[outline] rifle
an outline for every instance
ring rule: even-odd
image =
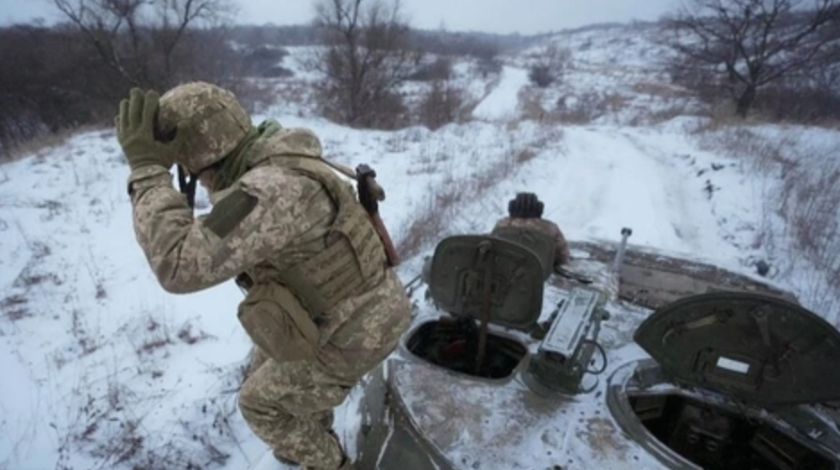
[[[376,172],[366,164],[358,165],[355,171],[340,164],[321,158],[326,164],[348,177],[356,181],[359,200],[367,212],[384,247],[389,266],[393,267],[399,265],[399,258],[388,231],[384,224],[378,211],[378,203],[385,200],[385,191],[376,181]]]
[[[178,179],[180,192],[186,196],[188,204],[191,209],[194,209],[195,205],[195,196],[196,184],[198,179],[196,175],[190,174],[188,175],[186,170],[182,165],[178,165]],[[187,178],[189,175],[189,181]]]

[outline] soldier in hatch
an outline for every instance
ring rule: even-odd
[[[555,240],[555,266],[559,266],[568,262],[570,258],[569,248],[565,238],[559,227],[554,223],[548,220],[542,219],[544,204],[532,193],[517,193],[515,199],[509,201],[508,210],[509,216],[501,219],[497,222],[493,230],[505,227],[526,227],[547,234]]]
[[[349,469],[353,467],[332,427],[332,413],[362,376],[382,362],[393,350],[410,321],[410,305],[400,280],[388,264],[379,236],[353,190],[324,164],[319,139],[307,129],[285,129],[272,119],[255,127],[232,93],[207,83],[190,83],[176,87],[160,97],[154,92],[131,91],[130,99],[122,101],[116,122],[119,142],[131,168],[128,185],[136,237],[163,289],[173,293],[187,293],[209,288],[233,278],[248,291],[238,310],[238,319],[255,343],[250,370],[239,396],[240,410],[254,433],[272,448],[276,459],[311,469]],[[210,194],[213,208],[207,216],[196,220],[186,198],[172,186],[169,170],[175,162],[199,178]]]

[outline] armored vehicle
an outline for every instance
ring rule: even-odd
[[[840,470],[840,331],[800,305],[792,294],[755,278],[709,265],[627,245],[632,230],[623,229],[620,243],[571,242],[572,262],[555,268],[553,242],[526,229],[508,228],[493,233],[451,236],[440,241],[418,277],[406,285],[415,306],[413,320],[396,353],[351,393],[353,414],[338,431],[360,470],[576,470],[580,469],[717,470]],[[269,454],[270,463],[259,470],[279,468]]]
[[[521,230],[449,237],[440,241],[419,279],[408,286],[415,301],[414,321],[394,356],[363,382],[358,428],[346,429],[344,438],[357,454],[357,468],[415,470],[535,469],[766,470],[840,470],[840,435],[836,402],[840,397],[840,332],[820,317],[800,306],[793,295],[761,281],[712,266],[627,246],[630,230],[624,229],[620,243],[571,242],[573,262],[554,270],[551,242]]]

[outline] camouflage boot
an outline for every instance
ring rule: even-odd
[[[275,452],[273,452],[273,455],[276,460],[280,463],[288,467],[296,468],[300,467],[299,463],[287,459],[279,455]]]
[[[342,452],[342,460],[337,470],[355,470],[353,463],[349,456],[347,456],[344,450],[340,440],[338,436],[333,429],[329,429],[328,432],[335,440],[338,444]]]
[[[342,463],[339,467],[338,470],[354,470],[355,468],[351,459],[345,455]]]
[[[338,435],[331,428],[328,432],[331,434],[338,444],[342,452],[342,457],[343,457],[342,461],[337,470],[354,470],[355,468],[352,461],[349,456],[347,456],[342,445]]]

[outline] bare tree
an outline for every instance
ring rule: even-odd
[[[390,6],[382,0],[321,0],[316,5],[315,25],[322,34],[326,47],[316,52],[310,65],[326,76],[320,87],[323,110],[327,116],[340,122],[359,127],[392,127],[404,109],[401,99],[397,92],[399,85],[406,81],[419,65],[422,55],[409,47],[409,27],[402,17],[400,0],[392,2]]]
[[[666,21],[667,28],[673,34],[670,44],[678,54],[673,68],[684,75],[714,78],[722,86],[727,88],[735,102],[738,115],[745,117],[754,103],[758,91],[766,85],[813,65],[832,42],[838,38],[837,24],[840,13],[840,0],[691,0],[689,5]]]
[[[117,72],[128,82],[133,85],[163,89],[167,88],[177,82],[176,51],[183,42],[191,27],[210,24],[227,17],[235,11],[231,0],[53,0],[54,4],[65,17],[83,33],[94,47],[105,64]]]

